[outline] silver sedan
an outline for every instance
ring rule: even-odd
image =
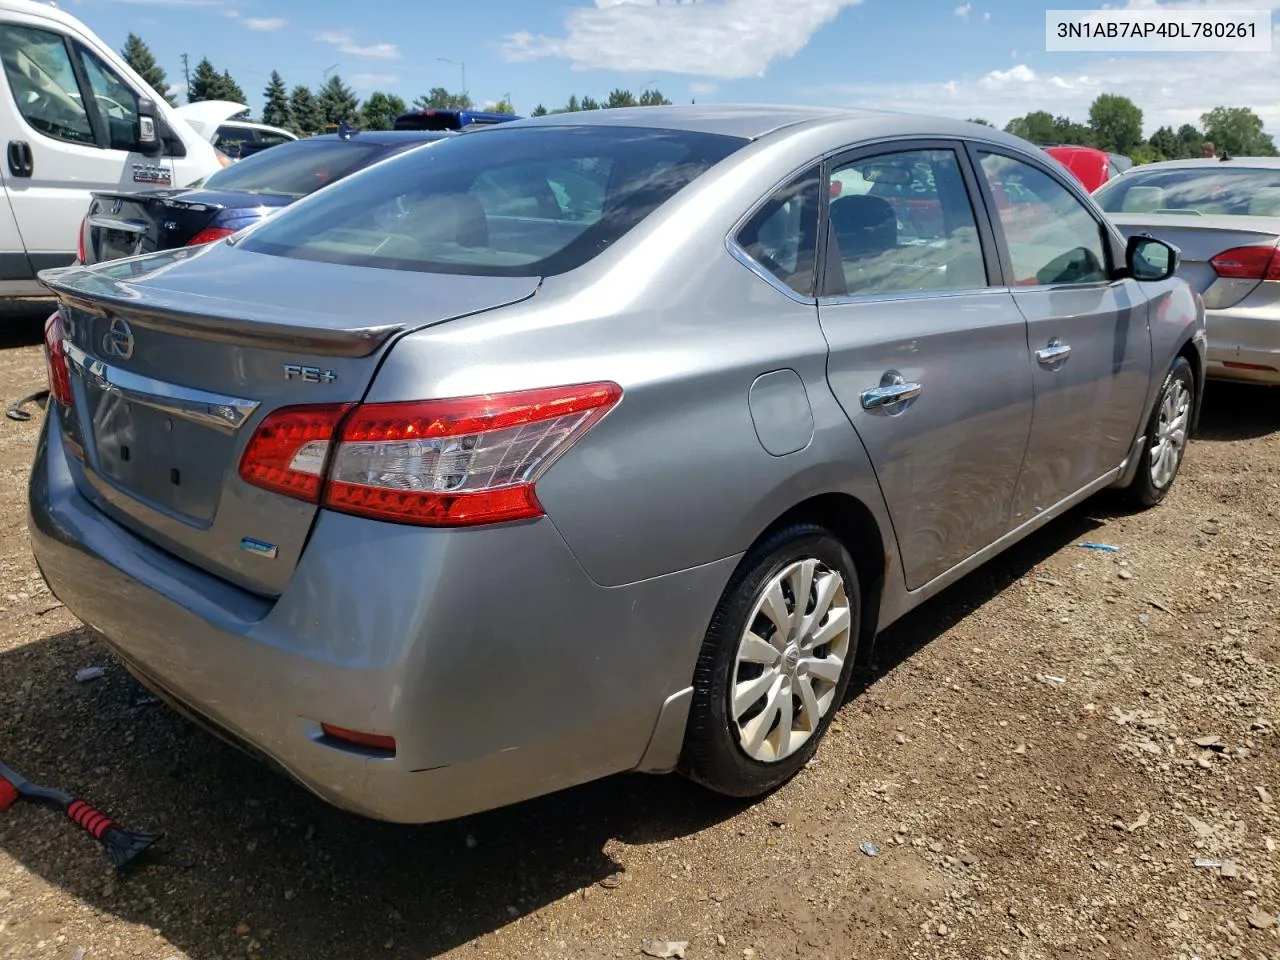
[[[386,161],[314,194],[242,234],[205,246],[43,274],[61,304],[46,331],[52,399],[29,486],[33,548],[52,591],[108,642],[137,677],[180,710],[274,761],[328,801],[368,816],[412,823],[454,817],[623,771],[677,771],[727,795],[756,796],[784,782],[811,758],[881,628],[1095,492],[1116,486],[1140,506],[1158,505],[1172,486],[1197,414],[1205,367],[1202,307],[1177,272],[1177,251],[1157,239],[1124,240],[1072,178],[1036,148],[985,126],[869,111],[696,106],[611,110],[505,123]]]
[[[1135,167],[1100,189],[1094,197],[1122,232],[1129,236],[1153,234],[1180,248],[1180,275],[1202,296],[1206,309],[1208,377],[1280,386],[1280,157],[1178,160]]]

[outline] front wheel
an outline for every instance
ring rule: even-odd
[[[811,758],[845,695],[857,647],[861,609],[857,572],[848,550],[825,528],[804,522],[781,529],[748,552],[725,590],[704,641],[695,672],[693,701],[679,768],[689,778],[717,792],[736,797],[758,796],[785,783]]]
[[[1171,488],[1180,468],[1190,434],[1190,428],[1194,407],[1196,385],[1193,371],[1186,358],[1179,356],[1174,362],[1166,378],[1147,427],[1147,437],[1138,471],[1126,492],[1130,500],[1139,506],[1150,507],[1160,503]]]

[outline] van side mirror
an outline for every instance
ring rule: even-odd
[[[160,133],[160,119],[157,114],[155,102],[149,98],[139,97],[138,105],[137,152],[150,157],[159,156],[163,150],[163,143]]]
[[[1127,243],[1126,254],[1126,265],[1130,276],[1137,281],[1160,281],[1174,276],[1179,265],[1180,252],[1177,247],[1149,235],[1144,234],[1130,237]]]

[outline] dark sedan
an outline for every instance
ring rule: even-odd
[[[220,239],[254,224],[276,210],[350,174],[386,158],[424,144],[458,135],[441,131],[365,132],[323,135],[285,143],[235,163],[186,188],[130,193],[95,193],[81,230],[80,261],[89,264],[185,246],[194,246]]]

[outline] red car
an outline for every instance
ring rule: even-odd
[[[1088,147],[1064,145],[1044,147],[1046,152],[1066,167],[1091,193],[1113,178],[1133,166],[1131,158]]]

